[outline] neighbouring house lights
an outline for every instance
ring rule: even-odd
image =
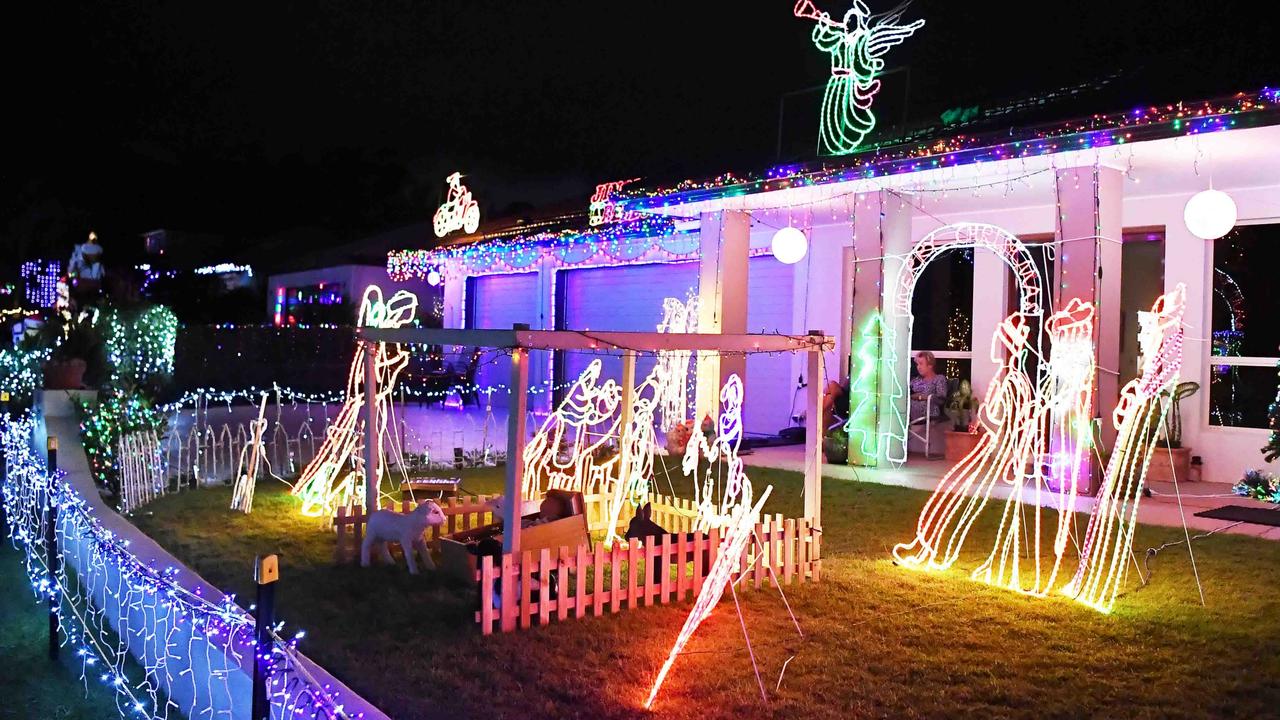
[[[795,264],[804,258],[807,252],[808,242],[807,238],[803,232],[793,227],[786,227],[777,231],[772,238],[771,245],[772,254],[781,262],[785,264]]]
[[[1184,207],[1184,222],[1193,235],[1201,239],[1212,240],[1226,235],[1235,225],[1237,218],[1237,208],[1231,197],[1227,193],[1210,188],[1192,195]]]

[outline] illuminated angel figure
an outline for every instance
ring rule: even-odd
[[[1155,432],[1164,420],[1166,405],[1160,396],[1177,385],[1182,358],[1183,330],[1181,325],[1185,302],[1185,287],[1180,283],[1174,290],[1159,297],[1149,312],[1139,313],[1139,342],[1143,356],[1142,375],[1125,385],[1112,417],[1117,433],[1116,443],[1104,473],[1103,483],[1085,536],[1080,566],[1064,592],[1079,601],[1103,612],[1110,612],[1129,559],[1139,502],[1154,445]]]
[[[812,34],[815,46],[831,55],[831,75],[824,94],[820,124],[821,151],[828,154],[841,155],[853,152],[877,123],[870,107],[881,84],[877,78],[885,65],[882,56],[925,24],[923,19],[900,25],[906,2],[881,15],[873,16],[863,0],[855,0],[841,22],[835,22],[826,11],[819,13],[810,0],[799,0],[794,9],[795,16],[817,21]]]
[[[1084,453],[1091,441],[1093,384],[1096,370],[1093,342],[1094,304],[1073,298],[1065,309],[1052,315],[1046,324],[1053,347],[1038,390],[1020,458],[1014,461],[1013,488],[1007,500],[991,556],[971,575],[974,579],[1042,597],[1051,590],[1070,538],[1071,522],[1076,503]],[[1058,490],[1057,523],[1048,528],[1053,543],[1047,569],[1041,559],[1044,531],[1041,518],[1045,490]],[[1034,564],[1034,579],[1029,583],[1019,576],[1020,563],[1028,559]],[[1027,541],[1029,556],[1024,558],[1021,542]],[[1022,527],[1029,513],[1032,520],[1030,529]],[[1015,471],[1024,466],[1031,469],[1030,475]],[[1046,455],[1050,474],[1045,476]]]
[[[558,407],[546,419],[523,451],[524,472],[522,492],[525,499],[537,499],[548,489],[573,490],[591,494],[608,488],[617,463],[617,455],[601,460],[601,454],[607,451],[606,442],[619,435],[621,389],[611,378],[600,385],[601,361],[596,358],[581,374]]]
[[[303,515],[317,516],[333,512],[336,507],[354,501],[367,506],[363,483],[359,481],[362,462],[359,451],[361,442],[377,442],[375,473],[380,475],[386,466],[383,449],[387,433],[392,394],[399,374],[407,365],[410,354],[397,343],[377,343],[374,359],[377,378],[377,395],[371,400],[377,404],[376,427],[370,431],[365,426],[365,413],[361,412],[365,404],[364,365],[366,354],[363,348],[357,347],[349,372],[344,403],[333,423],[329,426],[322,446],[300,475],[291,492],[302,499]],[[357,318],[357,327],[397,328],[411,323],[416,313],[418,297],[406,291],[397,291],[385,304],[379,287],[370,285],[365,291]]]
[[[622,505],[628,502],[635,508],[648,502],[653,474],[653,455],[657,448],[657,439],[655,429],[655,415],[662,399],[662,390],[666,384],[665,370],[660,362],[641,385],[636,388],[633,395],[630,418],[622,429],[620,446],[623,450],[610,494],[608,534],[606,544],[617,538],[616,530]]]
[[[996,481],[1021,469],[1015,465],[1024,456],[1028,422],[1034,409],[1032,401],[1034,389],[1025,372],[1029,328],[1025,314],[1015,312],[1002,322],[992,340],[991,359],[1003,367],[992,381],[979,412],[979,422],[987,429],[974,449],[947,472],[924,507],[918,520],[915,538],[910,542],[897,544],[891,552],[898,562],[908,567],[942,570],[949,567],[955,562],[967,534],[988,500],[990,492]]]

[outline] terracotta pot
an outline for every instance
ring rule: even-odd
[[[974,449],[982,435],[982,431],[975,433],[964,431],[947,430],[944,457],[947,462],[958,462]]]
[[[1182,483],[1190,480],[1190,466],[1191,448],[1183,447],[1170,449],[1162,446],[1156,446],[1152,451],[1151,458],[1148,465],[1147,482],[1172,482],[1175,478]],[[1172,465],[1169,459],[1172,455]]]
[[[44,388],[51,390],[78,390],[83,388],[83,379],[87,365],[86,360],[76,358],[64,361],[51,361],[44,366]]]

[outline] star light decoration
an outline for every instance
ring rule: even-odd
[[[377,503],[381,498],[365,498],[365,484],[361,482],[363,466],[359,451],[362,442],[376,442],[377,465],[373,471],[378,478],[386,470],[385,447],[397,443],[396,433],[389,433],[392,399],[398,376],[408,363],[410,352],[398,343],[378,342],[373,356],[377,377],[376,395],[368,399],[369,388],[364,387],[366,353],[364,347],[357,346],[350,366],[343,406],[329,427],[322,446],[294,484],[292,493],[302,500],[302,514],[309,516],[331,516],[337,507],[354,503],[369,507]],[[417,307],[417,297],[402,289],[385,302],[379,286],[371,285],[364,292],[357,318],[357,327],[398,328],[412,323]],[[367,427],[363,408],[370,400],[376,404],[376,427]]]
[[[248,716],[251,697],[231,680],[255,659],[254,618],[235,604],[234,595],[213,603],[181,582],[178,568],[160,568],[142,561],[130,550],[129,542],[103,527],[62,470],[51,473],[32,449],[37,422],[29,415],[14,419],[0,413],[0,438],[9,468],[0,487],[11,541],[22,552],[33,595],[42,600],[55,600],[61,647],[72,649],[83,681],[97,680],[115,692],[117,710],[121,718],[175,718],[213,716],[219,707],[230,716]],[[273,717],[356,720],[365,714],[347,712],[331,686],[317,682],[303,665],[295,647],[305,634],[300,631],[287,641],[279,636],[283,622],[272,631],[273,639],[263,660]],[[57,511],[52,532],[61,561],[56,572],[48,565],[47,519],[51,510]],[[198,681],[192,670],[202,668]]]
[[[695,530],[701,532],[714,528],[724,530],[719,553],[709,569],[695,602],[652,686],[644,705],[646,709],[652,706],[673,664],[697,629],[716,607],[740,562],[751,538],[762,508],[772,491],[768,485],[757,500],[738,453],[742,435],[742,416],[743,386],[740,377],[733,373],[726,381],[720,393],[721,407],[716,437],[710,442],[700,433],[691,438],[681,462],[685,476],[698,475],[700,456],[708,461],[702,480],[694,480],[698,518]],[[723,464],[722,493],[716,498],[714,490],[720,469],[716,463]]]

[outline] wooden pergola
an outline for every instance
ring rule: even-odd
[[[357,327],[356,334],[365,346],[365,398],[376,396],[377,376],[375,362],[378,343],[467,346],[509,350],[511,355],[510,403],[508,409],[507,454],[504,497],[521,498],[523,476],[523,451],[525,446],[528,378],[528,354],[530,350],[593,351],[621,351],[623,360],[622,397],[622,428],[629,420],[635,383],[635,359],[638,354],[665,351],[691,351],[725,353],[807,353],[804,515],[817,527],[821,527],[821,473],[822,451],[821,400],[824,371],[824,352],[834,348],[834,340],[817,330],[798,336],[771,334],[693,334],[646,332],[546,331],[515,326],[511,329],[389,328]],[[504,553],[519,553],[521,533],[509,531],[520,526],[520,501],[503,503]],[[366,504],[376,509],[378,502],[376,443],[365,441]],[[366,428],[376,427],[376,404],[366,403]]]

